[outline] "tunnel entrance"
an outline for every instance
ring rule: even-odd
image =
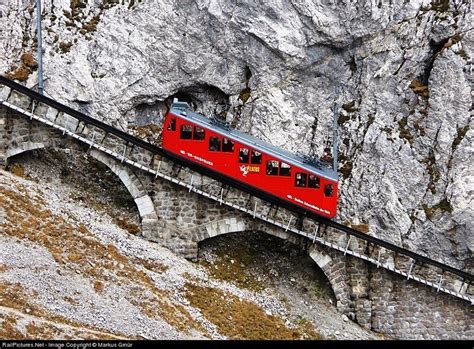
[[[229,96],[217,87],[205,84],[198,84],[180,88],[178,92],[172,95],[165,100],[166,106],[169,108],[174,98],[176,98],[181,101],[187,102],[195,112],[205,115],[207,117],[214,117],[225,120],[227,112],[230,106]]]
[[[216,117],[224,120],[227,112],[230,106],[229,96],[217,87],[205,84],[196,84],[178,89],[178,91],[165,98],[164,101],[153,101],[137,104],[131,111],[126,114],[130,125],[137,126],[161,125],[167,112],[168,112],[173,101],[176,97],[180,101],[187,102],[194,111],[209,117]]]
[[[162,126],[165,116],[169,110],[175,98],[181,101],[187,102],[194,111],[210,118],[214,117],[225,121],[227,113],[230,107],[229,96],[217,87],[205,84],[196,84],[180,88],[177,92],[165,98],[164,101],[156,101],[137,104],[131,111],[127,112],[128,125],[127,126],[127,131],[135,136],[155,145],[161,146],[161,138]]]

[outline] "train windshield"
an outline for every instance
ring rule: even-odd
[[[331,184],[326,184],[324,187],[324,195],[327,197],[332,197],[333,195],[333,185]]]
[[[176,129],[176,118],[172,118],[168,126],[167,130],[171,131],[175,131]]]

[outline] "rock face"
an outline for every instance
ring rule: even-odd
[[[472,268],[472,240],[474,169],[472,119],[472,64],[474,32],[469,29],[474,19],[469,0],[400,1],[276,1],[271,4],[248,1],[134,1],[47,1],[43,1],[43,31],[45,91],[50,96],[125,129],[131,124],[159,123],[171,98],[178,97],[192,103],[200,113],[224,117],[236,127],[288,150],[320,155],[332,140],[332,106],[336,102],[339,137],[340,207],[337,220],[353,224],[369,224],[369,233],[420,252],[460,268]],[[2,29],[0,71],[34,86],[37,72],[23,54],[35,51],[34,2],[6,0],[6,5],[0,5]]]

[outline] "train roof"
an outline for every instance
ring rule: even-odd
[[[338,180],[337,172],[333,171],[332,166],[319,161],[313,161],[309,162],[302,156],[290,152],[270,144],[250,135],[229,127],[225,122],[215,119],[210,119],[193,111],[190,107],[188,103],[175,100],[171,106],[171,113],[184,119],[187,119],[205,128],[233,139],[261,152],[271,155],[293,165],[314,173],[318,175],[334,181]]]

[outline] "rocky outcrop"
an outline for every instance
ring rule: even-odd
[[[369,1],[341,1],[336,5],[321,1],[278,1],[271,4],[229,1],[115,1],[89,2],[82,0],[58,3],[46,0],[43,5],[44,69],[46,94],[125,129],[131,124],[160,123],[166,104],[174,97],[190,100],[201,113],[226,117],[236,127],[289,150],[321,155],[332,135],[332,104],[337,103],[340,152],[341,196],[338,220],[352,224],[368,224],[369,233],[422,252],[457,267],[469,269],[472,258],[472,188],[474,179],[472,157],[472,63],[473,31],[469,29],[473,19],[469,1],[421,1],[399,2]],[[0,71],[17,77],[22,68],[30,75],[25,79],[28,86],[35,85],[36,71],[20,59],[25,52],[35,52],[33,3],[9,1],[0,8],[2,28],[7,28],[1,42]]]

